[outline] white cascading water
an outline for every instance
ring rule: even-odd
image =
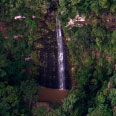
[[[57,38],[58,52],[58,69],[59,83],[59,89],[63,90],[64,88],[65,90],[65,71],[64,58],[64,54],[63,41],[62,35],[60,22],[56,16],[56,26]]]

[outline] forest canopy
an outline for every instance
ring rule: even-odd
[[[37,78],[39,78],[38,68],[46,63],[42,64],[39,60],[40,54],[39,50],[43,48],[42,43],[36,43],[45,37],[42,36],[47,36],[44,42],[48,42],[49,35],[52,34],[46,32],[49,30],[53,30],[50,32],[55,32],[55,17],[54,20],[54,24],[50,21],[46,20],[57,15],[61,21],[64,38],[64,42],[66,43],[69,53],[70,59],[68,59],[71,65],[70,69],[76,85],[72,87],[68,95],[64,100],[62,105],[52,108],[46,115],[44,107],[39,109],[35,116],[116,116],[116,44],[116,4],[116,0],[15,0],[1,0],[0,5],[0,116],[31,116],[37,111],[33,110],[33,104],[39,101],[37,96],[39,83],[37,82]],[[25,18],[18,20],[14,20],[15,16],[24,16]],[[79,21],[78,17],[85,17],[85,21]],[[70,25],[68,23],[72,21],[75,21]],[[44,29],[44,27],[50,28],[48,30]],[[52,47],[48,46],[50,51]],[[76,20],[75,16],[78,16]],[[52,15],[50,14],[55,13]]]

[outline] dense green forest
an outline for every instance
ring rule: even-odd
[[[0,5],[0,116],[116,116],[116,44],[116,0],[15,0],[1,0]],[[56,15],[59,16],[62,26],[63,33],[66,45],[68,50],[69,50],[70,62],[72,70],[72,75],[75,79],[76,86],[73,86],[66,98],[64,99],[64,103],[61,105],[54,104],[51,108],[49,112],[46,113],[46,107],[41,107],[37,109],[33,108],[35,103],[39,101],[38,91],[42,91],[41,90],[37,81],[39,77],[38,67],[45,64],[38,60],[40,55],[40,51],[43,47],[41,43],[39,43],[40,39],[44,36],[51,36],[44,27],[48,27],[53,32],[55,32],[55,24],[54,20]],[[79,21],[74,18],[78,15],[86,17],[84,21]],[[16,16],[25,16],[25,18],[16,20],[13,18]],[[70,20],[76,21],[71,24],[69,24]],[[49,20],[45,19],[50,16]],[[53,11],[53,19],[51,15]],[[49,41],[51,45],[54,43]],[[53,45],[52,49],[56,49]],[[34,16],[35,18],[31,17]],[[41,24],[46,23],[43,25]]]

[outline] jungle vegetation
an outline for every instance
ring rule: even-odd
[[[16,0],[18,1],[10,0],[1,0],[0,5],[0,116],[62,116],[116,116],[116,44],[116,15],[116,0]],[[39,78],[38,66],[39,67],[44,64],[37,60],[40,55],[39,50],[43,48],[42,44],[36,45],[37,39],[43,37],[45,32],[47,36],[47,30],[42,27],[43,21],[44,20],[48,27],[54,32],[55,22],[52,24],[46,21],[45,16],[49,14],[52,10],[56,13],[53,15],[58,15],[60,20],[62,24],[62,28],[64,33],[64,39],[70,38],[70,41],[65,41],[67,45],[70,55],[71,62],[73,69],[72,74],[75,78],[76,86],[72,87],[68,96],[64,100],[63,104],[52,109],[46,114],[45,112],[45,108],[42,107],[38,109],[38,111],[33,110],[33,104],[37,102],[38,100],[37,92],[39,91],[37,87],[39,85],[37,82],[37,77]],[[86,18],[84,22],[77,22],[72,26],[67,27],[69,19],[74,19],[78,12],[81,17],[83,14]],[[27,17],[24,19],[18,20],[14,20],[14,17],[19,15]],[[79,24],[83,25],[80,27],[77,25]],[[33,14],[36,18],[32,18]],[[38,20],[40,21],[38,24]],[[30,58],[30,60],[26,59]]]

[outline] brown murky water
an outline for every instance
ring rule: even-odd
[[[54,89],[42,87],[42,89],[39,94],[39,100],[42,102],[49,102],[53,103],[56,102],[63,103],[64,98],[66,97],[69,92],[69,90],[64,90]]]

